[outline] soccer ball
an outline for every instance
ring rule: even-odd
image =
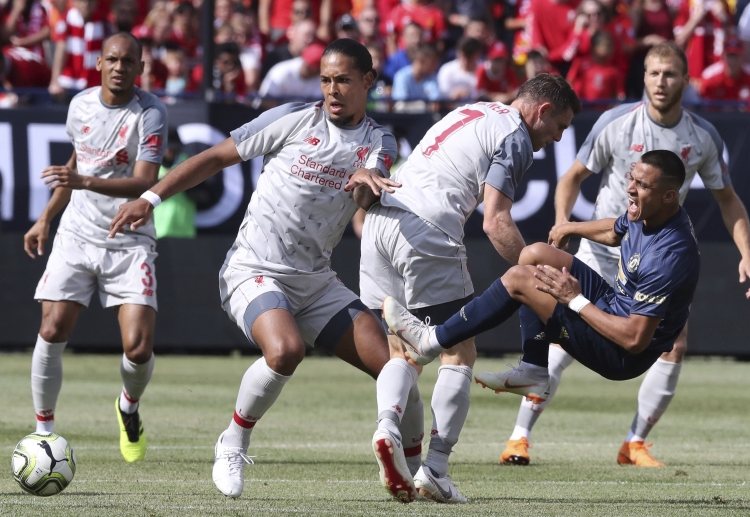
[[[73,479],[76,468],[76,464],[74,452],[65,438],[53,433],[33,433],[24,437],[15,447],[12,457],[12,473],[14,478],[25,491],[38,496],[49,496],[54,495],[64,490]]]

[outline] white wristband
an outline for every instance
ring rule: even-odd
[[[154,208],[161,204],[162,200],[159,195],[149,190],[145,190],[139,198],[144,199],[150,203]]]
[[[580,293],[568,302],[568,307],[575,312],[578,313],[587,305],[590,304],[590,300],[587,299],[584,295]]]

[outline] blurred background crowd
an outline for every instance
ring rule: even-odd
[[[130,31],[143,43],[145,67],[139,85],[170,102],[191,98],[262,105],[288,100],[320,98],[319,63],[326,43],[338,37],[356,38],[370,49],[379,78],[371,93],[371,109],[404,111],[429,109],[429,103],[453,103],[480,99],[510,101],[523,81],[543,71],[564,75],[587,104],[604,108],[623,100],[640,99],[643,94],[643,59],[649,47],[663,40],[674,40],[687,51],[691,85],[685,101],[716,109],[750,110],[750,0],[189,0],[0,0],[0,107],[68,101],[73,93],[99,83],[95,67],[104,37],[118,30]]]

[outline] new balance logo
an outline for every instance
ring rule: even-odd
[[[304,141],[305,142],[314,146],[316,146],[320,143],[320,139],[317,138],[311,135],[305,138]]]

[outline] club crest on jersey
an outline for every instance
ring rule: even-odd
[[[81,132],[84,136],[85,135],[89,134],[91,130],[90,126],[86,125],[84,125],[83,127],[82,125]]]
[[[638,269],[640,262],[640,254],[636,253],[628,259],[628,261],[626,265],[627,270],[631,273],[634,273]]]
[[[644,148],[644,145],[642,144],[632,144],[630,148],[631,151],[638,152],[638,153],[643,152]]]
[[[360,146],[355,150],[356,160],[353,165],[354,168],[359,168],[363,167],[371,147],[364,146]]]
[[[313,136],[312,135],[308,135],[305,139],[304,137],[304,142],[314,146],[316,146],[320,143],[320,139]]]
[[[128,131],[128,127],[127,125],[123,125],[118,131],[118,145],[123,145],[127,137]]]
[[[686,146],[681,148],[680,155],[683,161],[687,162],[689,156],[692,148],[691,146]]]
[[[256,276],[254,279],[256,286],[261,287],[264,285],[264,276],[260,275],[261,276]]]

